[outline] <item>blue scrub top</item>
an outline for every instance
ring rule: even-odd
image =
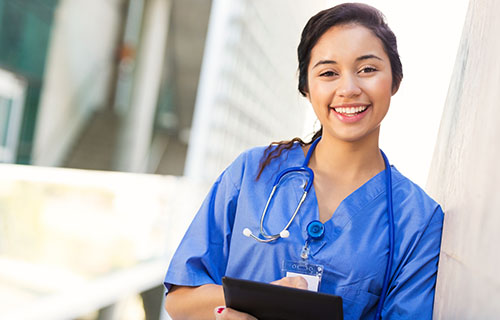
[[[310,192],[295,219],[289,228],[290,236],[270,243],[260,243],[243,235],[243,231],[247,226],[257,235],[260,225],[261,215],[270,194],[276,175],[285,168],[302,165],[305,158],[301,147],[296,143],[293,148],[283,152],[281,156],[266,167],[259,180],[255,180],[265,147],[254,148],[242,154],[222,173],[214,184],[189,228],[172,259],[164,281],[168,293],[171,285],[198,286],[205,284],[221,284],[221,277],[226,276],[265,282],[270,282],[283,277],[282,264],[284,260],[301,261],[300,252],[307,238],[306,225],[313,220],[319,220],[319,213],[314,187]],[[325,266],[319,291],[343,297],[344,319],[373,319],[382,288],[389,247],[385,172],[382,171],[344,199],[325,225],[324,239],[310,243],[309,262]],[[395,252],[387,296],[381,317],[392,319],[431,319],[443,220],[443,213],[439,205],[428,196],[423,190],[392,167],[393,199],[395,226]],[[265,227],[268,233],[278,233],[285,226],[293,212],[302,192],[298,187],[281,193],[266,217]]]

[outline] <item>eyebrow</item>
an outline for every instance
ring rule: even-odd
[[[367,54],[369,55],[364,55],[357,58],[356,61],[358,61],[370,59],[376,59],[382,61],[384,61],[379,57],[378,56],[371,54]]]
[[[371,54],[367,54],[369,55],[364,55],[357,58],[356,59],[355,61],[359,61],[371,59],[376,59],[382,61],[384,61],[379,57],[378,56]],[[333,60],[320,60],[314,65],[312,69],[320,65],[329,64],[337,64],[337,62]]]

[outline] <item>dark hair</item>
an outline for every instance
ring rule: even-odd
[[[301,40],[297,50],[299,66],[298,67],[299,76],[298,87],[299,92],[305,97],[308,92],[308,68],[310,61],[311,51],[323,34],[331,28],[335,26],[350,24],[358,24],[372,31],[375,36],[381,40],[384,49],[389,58],[392,72],[392,89],[394,90],[398,88],[403,77],[402,65],[398,54],[396,37],[385,21],[385,17],[380,11],[373,7],[365,4],[357,3],[344,3],[328,9],[321,11],[311,18],[309,20],[302,31]],[[259,179],[265,167],[274,159],[279,157],[285,149],[291,149],[296,141],[302,146],[309,144],[322,135],[322,126],[321,129],[314,134],[310,142],[306,143],[301,138],[295,138],[289,141],[272,142],[265,151],[259,166],[259,171],[256,179]]]
[[[299,80],[298,89],[304,97],[308,91],[307,74],[312,49],[323,34],[331,28],[335,26],[350,24],[359,24],[373,32],[374,35],[381,40],[384,49],[389,58],[392,72],[392,86],[393,90],[398,88],[403,76],[402,65],[398,54],[396,37],[385,21],[385,17],[380,11],[375,8],[365,4],[355,3],[344,3],[322,11],[311,18],[306,25],[303,30],[300,43],[297,50],[299,63]]]

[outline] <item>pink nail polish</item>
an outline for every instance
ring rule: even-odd
[[[220,314],[224,311],[225,307],[220,307],[217,309],[217,313]]]

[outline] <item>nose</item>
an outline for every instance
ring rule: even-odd
[[[339,79],[337,90],[337,93],[339,96],[347,98],[357,96],[361,93],[361,89],[359,85],[355,76],[351,75],[345,75]]]

